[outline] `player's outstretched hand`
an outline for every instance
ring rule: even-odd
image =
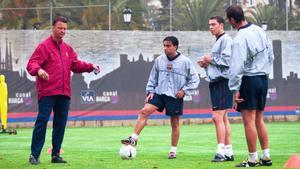
[[[100,66],[93,64],[94,72],[95,76],[96,75],[100,73]]]

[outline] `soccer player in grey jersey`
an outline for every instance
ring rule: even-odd
[[[216,128],[217,143],[218,143],[216,151],[214,158],[211,162],[233,161],[234,159],[232,147],[231,142],[231,132],[230,125],[227,114],[228,113],[228,109],[232,108],[232,93],[229,89],[228,84],[228,75],[230,63],[231,53],[231,47],[232,41],[231,37],[224,32],[224,26],[225,22],[222,16],[214,16],[209,19],[209,28],[211,33],[216,37],[216,41],[211,50],[210,54],[203,55],[198,62],[201,68],[205,68],[206,74],[206,80],[209,81],[209,85],[212,107],[212,118]]]
[[[172,159],[176,158],[176,154],[177,146],[179,138],[179,118],[183,113],[183,97],[186,95],[190,95],[198,86],[200,80],[198,75],[190,59],[185,56],[177,51],[179,43],[177,38],[173,36],[167,36],[163,41],[164,50],[164,54],[155,59],[148,81],[146,88],[147,97],[146,98],[144,107],[140,110],[139,114],[135,128],[133,132],[128,138],[121,140],[121,144],[128,144],[136,146],[139,134],[143,129],[146,125],[149,116],[156,111],[162,112],[165,108],[166,115],[170,116],[170,120],[172,129],[171,140],[171,148],[167,158]]]
[[[268,166],[272,165],[270,154],[267,129],[263,120],[263,113],[266,101],[268,86],[268,77],[274,58],[272,47],[270,42],[264,30],[258,26],[247,22],[245,19],[243,11],[241,7],[237,5],[231,5],[226,10],[228,21],[238,31],[233,40],[232,49],[232,56],[229,74],[229,88],[233,93],[237,111],[241,112],[245,130],[246,139],[248,147],[248,159],[235,166],[238,167],[253,167],[261,165]],[[256,146],[257,136],[259,139],[262,151],[262,156],[259,161]]]

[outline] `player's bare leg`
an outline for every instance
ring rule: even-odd
[[[140,134],[140,133],[147,124],[148,117],[157,110],[157,107],[151,104],[146,103],[145,105],[139,113],[139,114],[136,125],[135,126],[134,133],[138,135]]]
[[[227,115],[227,111],[224,115],[223,119],[225,127],[225,145],[230,145],[231,143],[231,129],[229,120]]]
[[[262,151],[264,149],[270,148],[269,147],[268,138],[268,134],[267,129],[264,122],[263,118],[263,114],[262,111],[257,111],[256,116],[256,120],[255,120],[258,136],[261,146]]]
[[[231,130],[230,123],[228,117],[228,111],[227,109],[223,117],[223,121],[225,126],[225,149],[224,154],[225,152],[225,157],[226,161],[234,161],[233,150],[231,142]]]
[[[244,126],[245,130],[245,134],[248,147],[248,164],[249,162],[255,164],[256,164],[258,160],[257,150],[256,147],[257,137],[256,120],[256,110],[242,110],[241,112]]]
[[[246,138],[248,147],[248,151],[251,152],[255,152],[257,151],[256,146],[257,134],[256,125],[255,120],[256,122],[256,110],[243,110],[241,114],[242,114],[243,123],[244,125]]]
[[[172,116],[170,119],[172,129],[171,140],[171,147],[168,157],[169,159],[173,159],[176,158],[176,154],[177,146],[179,140],[180,132],[180,128],[179,123],[180,117],[178,116]]]
[[[147,125],[147,121],[149,116],[150,115],[157,110],[157,107],[151,104],[146,103],[142,109],[140,110],[136,125],[135,124],[134,133],[133,131],[132,135],[125,139],[121,140],[121,143],[124,144],[130,144],[134,146],[138,145],[137,144],[138,136],[146,125]]]
[[[219,110],[217,111],[213,111],[212,114],[212,119],[215,125],[216,129],[217,143],[220,144],[225,144],[225,125],[223,119],[225,112],[225,110]]]
[[[256,114],[256,119],[255,124],[256,122],[256,127],[262,151],[262,158],[260,160],[260,164],[262,165],[271,166],[272,164],[271,158],[270,157],[270,153],[268,137],[268,132],[265,124],[263,118],[263,111],[258,111],[257,109]]]
[[[216,110],[212,112],[212,119],[215,125],[216,130],[217,144],[218,142],[216,153],[212,162],[221,162],[225,160],[224,152],[225,140],[225,128],[224,119],[224,115],[226,111],[227,110]]]

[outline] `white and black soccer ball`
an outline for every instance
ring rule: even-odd
[[[136,148],[134,146],[130,145],[122,145],[122,147],[120,149],[119,153],[120,157],[124,160],[131,160],[135,158],[136,156]]]

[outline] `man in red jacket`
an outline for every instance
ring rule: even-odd
[[[45,141],[46,128],[52,109],[54,113],[53,121],[52,144],[53,147],[51,155],[51,163],[67,163],[59,154],[64,135],[66,123],[67,122],[71,93],[71,70],[75,73],[92,72],[92,71],[99,72],[100,70],[99,66],[81,61],[77,59],[77,55],[71,46],[64,42],[63,39],[67,29],[67,19],[60,16],[53,21],[52,34],[46,40],[39,44],[31,56],[27,65],[27,70],[32,76],[36,76],[36,85],[38,97],[38,113],[33,132],[31,148],[31,153],[29,159],[30,164],[35,165],[40,163],[39,158],[41,151]]]

